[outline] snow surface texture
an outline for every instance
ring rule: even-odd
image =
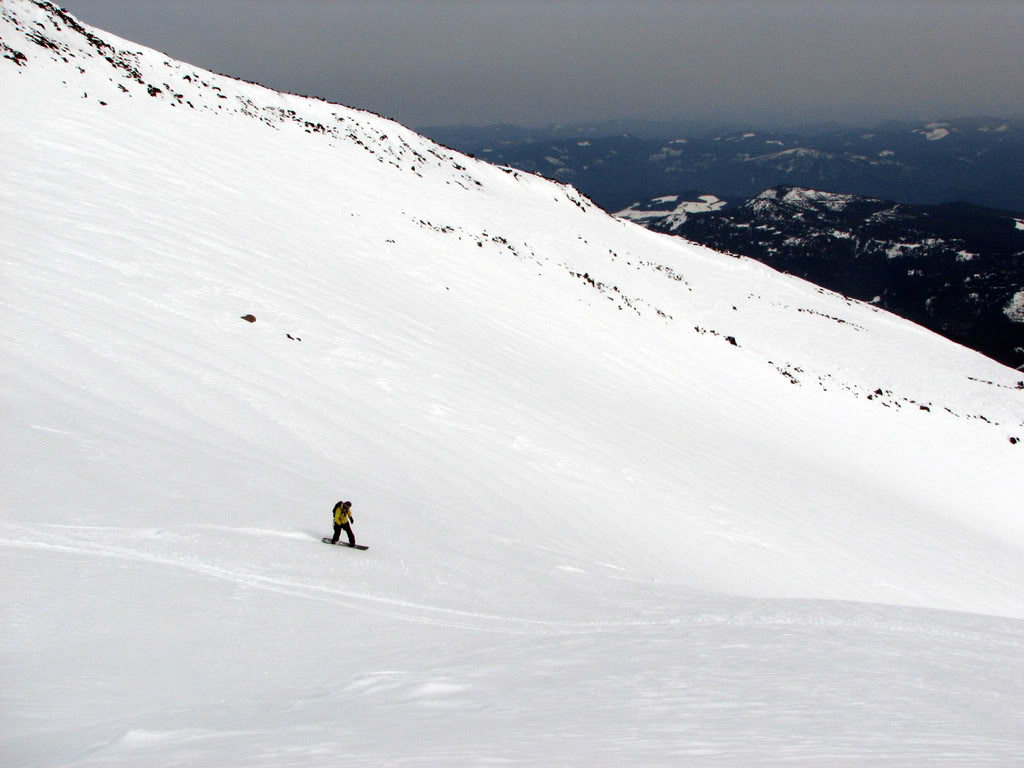
[[[462,157],[368,113],[266,90],[177,63],[24,0],[0,2],[0,221],[3,443],[0,597],[0,752],[4,766],[573,765],[1011,765],[1024,753],[1024,472],[1024,408],[1017,373],[895,317],[744,260],[727,257],[604,215],[571,188]],[[352,498],[361,553],[320,544],[336,499]]]

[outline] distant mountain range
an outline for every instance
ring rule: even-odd
[[[532,129],[503,125],[483,127],[434,127],[418,129],[437,141],[488,160],[571,183],[604,208],[614,211],[672,190],[709,190],[724,198],[748,198],[781,184],[923,204],[963,201],[994,208],[1024,211],[1024,120],[978,117],[925,123],[887,123],[868,129],[825,127],[790,133],[753,129],[727,132],[707,131],[686,132],[687,125],[620,124]],[[680,131],[652,137],[653,132],[677,127]],[[618,127],[635,128],[636,132],[612,133]]]
[[[719,250],[748,256],[849,296],[872,302],[1011,366],[1024,368],[1024,220],[998,211],[965,204],[911,205],[861,196],[822,192],[798,187],[776,187],[733,206],[711,194],[665,195],[616,213],[651,229],[678,235]]]
[[[668,126],[632,124],[642,135],[610,135],[620,124],[570,128],[526,129],[509,126],[425,129],[435,139],[489,160],[570,183],[606,209],[656,230],[678,235],[713,248],[748,256],[855,298],[873,302],[1011,366],[1024,367],[1024,212],[1024,188],[1024,120],[972,118],[921,124],[888,123],[866,131],[832,127],[801,134],[751,130],[654,137],[650,133]]]

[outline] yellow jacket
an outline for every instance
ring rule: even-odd
[[[343,502],[338,502],[334,508],[334,521],[336,525],[344,525],[353,522],[354,520],[351,505],[347,511],[344,509]]]

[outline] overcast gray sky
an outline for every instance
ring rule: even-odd
[[[602,0],[120,0],[64,0],[67,9],[86,22],[204,68],[382,113],[411,126],[509,122],[530,125],[625,118],[743,121],[753,123],[796,121],[872,123],[885,118],[932,119],[977,114],[1021,116],[1024,110],[1024,0],[706,0],[609,2]]]

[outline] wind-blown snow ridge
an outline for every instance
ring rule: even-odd
[[[858,764],[1007,763],[1020,754],[1021,646],[1024,641],[1024,521],[1020,517],[1024,387],[1019,374],[893,316],[744,260],[712,252],[604,215],[572,188],[461,156],[380,117],[210,74],[83,25],[51,5],[5,0],[0,3],[0,200],[0,373],[4,436],[2,558],[0,753],[10,765],[554,764],[747,765],[839,759]],[[337,498],[353,498],[362,553],[320,545]]]

